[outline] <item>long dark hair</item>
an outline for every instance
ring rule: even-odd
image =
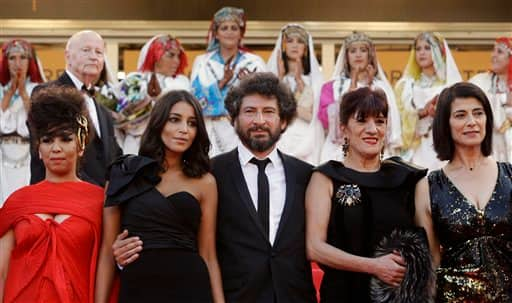
[[[305,44],[305,50],[304,54],[301,58],[301,61],[303,69],[303,74],[305,75],[309,75],[311,70],[310,63],[310,56],[307,42],[303,44]],[[282,50],[281,55],[284,65],[285,69],[285,73],[289,73],[288,60],[289,60],[286,54],[286,50]]]
[[[182,90],[171,91],[165,94],[158,99],[151,113],[147,127],[142,136],[139,155],[149,157],[155,159],[159,164],[162,172],[167,169],[165,161],[165,146],[161,139],[161,134],[164,127],[168,120],[170,111],[175,104],[179,102],[185,102],[189,104],[193,107],[196,116],[197,126],[197,133],[191,146],[183,153],[183,172],[187,177],[198,178],[210,171],[210,161],[208,155],[210,147],[210,143],[199,103],[189,92]]]

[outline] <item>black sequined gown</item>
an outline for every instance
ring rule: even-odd
[[[498,178],[492,196],[483,210],[478,209],[468,201],[449,179],[442,170],[433,171],[428,177],[430,191],[432,215],[435,231],[442,247],[441,264],[437,274],[437,302],[512,302],[512,165],[507,163],[498,163]]]

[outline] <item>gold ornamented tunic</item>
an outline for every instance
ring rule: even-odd
[[[441,265],[437,272],[437,302],[477,302],[481,303],[490,302],[512,302],[512,169],[512,165],[508,163],[498,163],[499,172],[495,187],[491,197],[484,209],[478,209],[459,191],[442,170],[437,170],[428,175],[431,200],[432,215],[435,231],[442,247]]]

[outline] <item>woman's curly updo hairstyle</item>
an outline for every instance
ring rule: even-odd
[[[53,137],[66,135],[70,132],[76,134],[79,147],[83,149],[92,139],[91,124],[84,98],[80,92],[73,88],[54,86],[50,86],[38,90],[31,96],[31,107],[28,113],[27,121],[30,131],[33,148],[38,149],[41,138],[46,136]]]

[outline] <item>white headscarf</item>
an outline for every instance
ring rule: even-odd
[[[436,33],[425,32],[420,34],[415,38],[414,43],[409,56],[408,62],[403,73],[402,78],[409,77],[415,80],[419,79],[421,73],[421,69],[416,61],[416,54],[414,46],[419,39],[426,40],[431,45],[432,59],[437,78],[446,84],[450,85],[454,83],[462,81],[460,74],[447,42],[440,34]],[[441,44],[443,48],[441,50]]]
[[[298,24],[291,23],[282,27],[276,41],[275,46],[271,54],[267,63],[267,70],[278,76],[278,56],[282,56],[281,55],[283,51],[281,48],[282,44],[283,35],[286,29],[290,27],[298,27],[304,30],[307,34],[307,45],[309,56],[310,73],[311,83],[313,90],[315,100],[314,101],[314,115],[316,118],[318,108],[319,98],[322,85],[324,81],[320,66],[316,58],[314,50],[314,45],[312,37],[306,30],[302,25]]]
[[[160,37],[162,35],[156,35],[153,37],[148,41],[144,44],[140,52],[137,63],[137,69],[138,71],[141,70],[142,66],[143,65],[148,53],[150,47],[154,40]]]
[[[314,45],[312,37],[302,25],[291,23],[293,24],[288,24],[281,28],[273,51],[267,63],[267,69],[276,75],[279,74],[278,68],[279,56],[282,56],[283,51],[282,47],[283,37],[287,29],[294,27],[301,29],[306,33],[307,50],[309,55],[309,61],[308,63],[310,68],[309,77],[312,83],[310,83],[313,93],[313,112],[312,118],[309,124],[307,133],[304,134],[303,141],[296,143],[306,146],[311,147],[311,156],[307,159],[302,159],[308,161],[314,165],[318,164],[320,157],[320,149],[323,144],[324,138],[324,132],[320,122],[318,119],[319,100],[321,88],[324,81],[320,68],[320,66],[315,56]]]
[[[345,76],[350,79],[349,71],[347,70],[348,66],[348,62],[346,62],[346,53],[350,45],[355,42],[364,42],[369,44],[369,60],[371,60],[370,64],[377,68],[376,77],[380,80],[385,81],[391,90],[391,86],[386,77],[384,71],[381,66],[377,58],[375,48],[373,42],[366,34],[358,32],[354,32],[345,39],[337,58],[334,71],[332,75],[332,80],[339,76]]]
[[[344,77],[350,79],[350,75],[348,69],[348,63],[346,60],[346,54],[351,44],[355,42],[366,42],[369,46],[369,64],[371,64],[378,69],[374,78],[374,84],[377,79],[379,86],[386,93],[389,108],[388,113],[388,130],[386,138],[388,144],[393,148],[399,147],[402,143],[401,136],[401,128],[399,112],[393,89],[386,76],[378,60],[373,42],[366,34],[358,32],[354,32],[345,39],[337,58],[332,78],[334,80],[340,77]]]

